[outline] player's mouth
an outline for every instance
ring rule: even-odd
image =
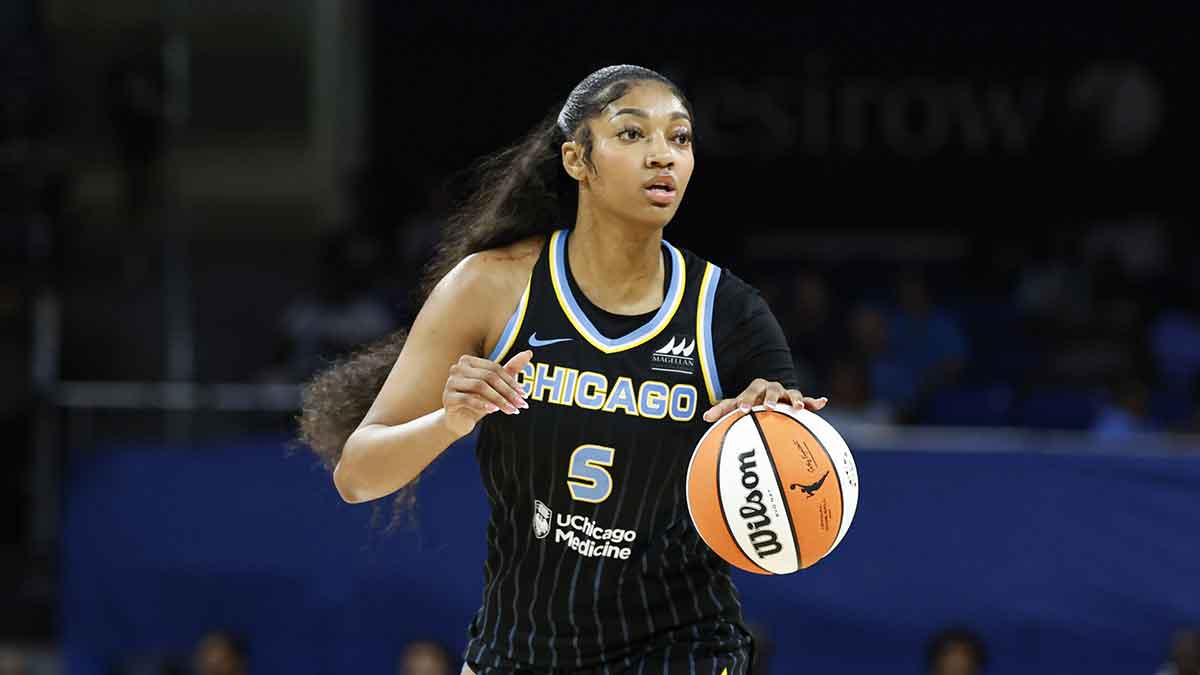
[[[656,204],[665,205],[671,204],[676,199],[676,184],[673,176],[669,174],[661,174],[646,182],[643,186],[643,190],[651,201]]]

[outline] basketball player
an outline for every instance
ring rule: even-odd
[[[788,405],[818,410],[826,403],[798,392],[787,340],[759,293],[732,273],[664,240],[663,230],[677,212],[693,172],[693,110],[684,95],[664,75],[623,64],[593,72],[526,139],[484,163],[480,190],[456,213],[428,277],[432,288],[407,334],[373,346],[317,378],[306,391],[301,433],[332,467],[337,490],[349,503],[372,500],[404,490],[446,447],[478,428],[477,457],[491,506],[482,604],[469,626],[463,673],[617,672],[738,674],[749,673],[753,646],[727,566],[706,547],[690,522],[684,491],[686,469],[694,446],[710,423],[737,407]]]

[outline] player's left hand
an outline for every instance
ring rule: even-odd
[[[747,411],[753,406],[762,404],[772,409],[781,403],[797,409],[805,409],[817,411],[823,408],[828,401],[827,397],[813,398],[804,396],[798,389],[786,389],[778,382],[768,381],[757,377],[738,397],[721,400],[703,414],[703,419],[712,423],[736,408]]]

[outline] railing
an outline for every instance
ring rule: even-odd
[[[952,452],[967,453],[1106,454],[1143,455],[1200,454],[1200,434],[1188,434],[1157,432],[1132,432],[1119,439],[1102,438],[1085,431],[1050,430],[1012,427],[958,427],[900,426],[873,424],[842,424],[838,428],[851,447],[864,447],[876,450]]]
[[[187,411],[199,410],[263,412],[285,412],[297,410],[299,406],[301,385],[293,383],[273,383],[261,384],[239,383],[151,382],[146,381],[92,382],[67,381],[58,384],[54,399],[59,407],[73,409],[114,409]]]

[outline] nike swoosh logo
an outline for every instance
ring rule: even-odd
[[[536,332],[529,337],[529,345],[532,347],[539,347],[572,340],[574,338],[563,338],[544,340],[539,340],[536,336]]]

